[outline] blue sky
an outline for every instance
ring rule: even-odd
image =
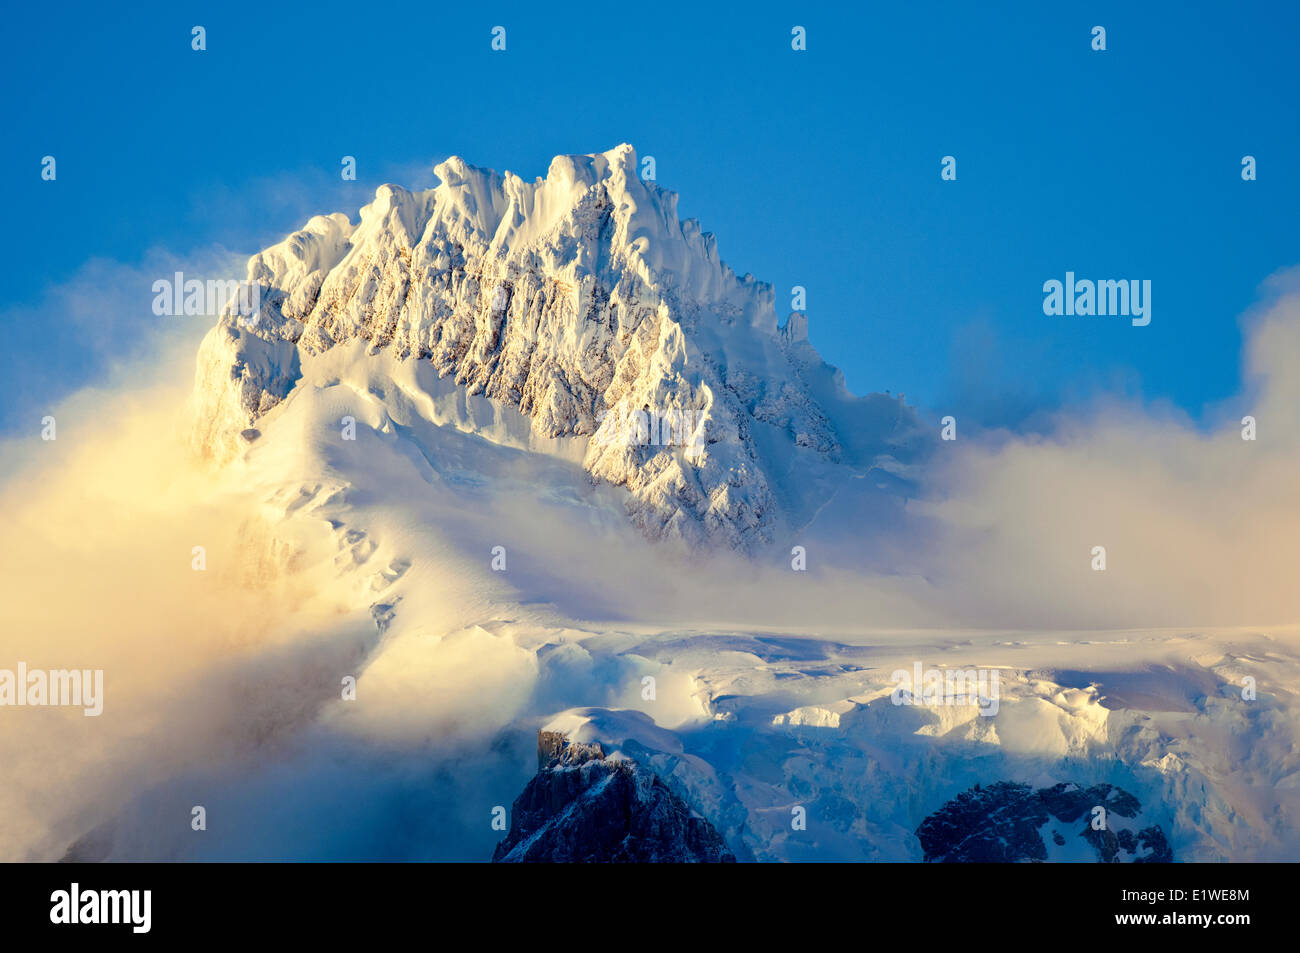
[[[1067,3],[863,5],[851,11],[810,4],[480,5],[317,3],[301,14],[267,4],[148,4],[51,12],[31,3],[7,10],[3,170],[7,220],[0,263],[9,346],[0,361],[0,430],[26,429],[55,400],[141,352],[156,327],[148,285],[169,259],[211,256],[214,248],[249,255],[321,211],[356,212],[382,181],[429,186],[432,163],[456,152],[475,164],[540,176],[554,154],[604,151],[625,140],[656,159],[659,184],[681,193],[680,211],[715,233],[726,261],[773,284],[783,312],[793,284],[807,287],[811,340],[859,393],[890,388],[931,409],[991,425],[1035,427],[1041,412],[1087,400],[1100,390],[1171,403],[1194,416],[1239,390],[1240,317],[1269,275],[1300,262],[1300,132],[1296,54],[1300,6],[1293,3],[1173,4]],[[1122,319],[1045,317],[1041,284],[1070,270],[1082,277],[1151,279],[1152,324],[1135,329]],[[358,182],[339,180],[340,156],[358,158]],[[957,157],[957,182],[940,181],[941,156]],[[794,24],[807,27],[808,51],[789,49]],[[1259,180],[1242,182],[1240,161],[1256,155]],[[490,30],[507,27],[507,52],[490,50]],[[57,157],[57,181],[40,180],[43,155]],[[207,51],[189,49],[194,24],[207,28]],[[1090,29],[1106,26],[1108,50],[1092,51]]]

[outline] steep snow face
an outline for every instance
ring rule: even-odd
[[[483,397],[523,413],[537,439],[581,440],[583,466],[593,479],[627,488],[627,513],[648,536],[715,540],[741,549],[770,541],[810,518],[837,481],[824,474],[878,470],[894,477],[924,449],[914,416],[899,399],[853,397],[807,342],[805,318],[797,314],[779,329],[771,286],[737,275],[720,260],[713,237],[692,220],[679,221],[676,195],[638,178],[635,151],[623,145],[604,154],[555,157],[544,180],[475,168],[455,157],[435,167],[442,184],[422,193],[384,185],[353,226],[344,215],[321,216],[249,261],[248,280],[260,290],[261,309],[251,316],[229,309],[202,344],[196,384],[197,441],[203,452],[224,460],[241,451],[255,423],[296,386],[309,359],[355,339],[401,360],[428,362],[472,397]]]

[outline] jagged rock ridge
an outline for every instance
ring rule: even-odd
[[[1158,824],[1139,828],[1133,822],[1143,808],[1134,796],[1120,788],[1104,783],[1087,789],[1070,782],[1036,790],[1022,783],[998,782],[961,793],[923,821],[916,831],[927,862],[1038,862],[1049,860],[1049,848],[1042,835],[1056,820],[1065,827],[1049,830],[1055,848],[1065,848],[1069,838],[1081,838],[1092,850],[1098,862],[1171,862],[1173,857],[1164,834]],[[1094,811],[1096,807],[1104,808],[1103,826],[1096,826]]]
[[[715,828],[677,796],[657,775],[630,759],[606,757],[601,745],[570,742],[561,733],[541,731],[538,737],[538,772],[512,805],[510,834],[496,847],[493,862],[616,862],[733,863],[737,860]]]

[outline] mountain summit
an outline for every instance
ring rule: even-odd
[[[850,395],[839,371],[825,364],[808,341],[802,312],[779,327],[772,288],[748,275],[740,277],[719,258],[714,237],[692,219],[678,219],[676,194],[639,179],[634,148],[624,144],[606,153],[555,157],[545,177],[532,180],[473,167],[457,156],[435,166],[442,184],[423,192],[382,185],[355,225],[341,214],[314,217],[299,231],[249,259],[248,281],[260,291],[260,310],[249,316],[229,307],[202,344],[197,375],[197,441],[204,454],[227,460],[257,434],[255,425],[299,384],[313,358],[361,341],[366,354],[433,364],[439,379],[454,383],[466,408],[481,398],[523,416],[525,446],[578,460],[593,480],[625,488],[628,516],[651,538],[707,539],[747,551],[803,527],[849,478],[875,474],[866,484],[897,494],[906,470],[926,444],[912,412],[898,397]],[[459,428],[480,431],[483,414],[463,413]]]

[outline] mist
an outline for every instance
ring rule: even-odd
[[[194,341],[171,342],[110,388],[78,392],[52,409],[58,437],[42,441],[37,430],[4,443],[0,569],[7,620],[0,635],[0,667],[103,669],[104,715],[87,719],[79,709],[8,708],[0,712],[0,858],[58,860],[71,845],[101,831],[109,857],[186,859],[482,856],[494,837],[479,821],[491,805],[508,802],[526,777],[530,723],[560,704],[635,705],[636,670],[603,670],[580,659],[564,671],[539,667],[537,647],[564,641],[565,626],[589,632],[658,625],[682,631],[749,627],[810,633],[982,629],[1050,631],[1095,628],[1273,626],[1297,620],[1300,592],[1293,582],[1300,532],[1300,379],[1300,298],[1281,275],[1246,321],[1245,393],[1202,425],[1171,409],[1107,403],[1058,423],[1046,438],[986,432],[943,445],[904,523],[861,545],[897,554],[908,568],[890,576],[868,572],[841,548],[824,560],[815,537],[808,540],[810,572],[792,573],[785,553],[691,555],[673,543],[649,545],[623,524],[573,532],[572,509],[513,491],[484,500],[472,520],[509,530],[515,574],[493,580],[476,550],[456,549],[455,528],[416,525],[383,541],[385,556],[414,561],[393,628],[377,625],[365,601],[341,581],[329,534],[282,520],[240,464],[217,469],[194,459],[188,437]],[[447,533],[457,577],[421,558],[423,531]],[[226,833],[197,841],[190,837],[190,809],[205,804]],[[356,674],[365,707],[340,706],[340,674]],[[1258,440],[1242,440],[1242,416],[1255,417]],[[1094,546],[1105,546],[1106,570],[1094,570]],[[503,755],[489,766],[480,755],[487,744]],[[684,701],[673,717],[693,716]]]

